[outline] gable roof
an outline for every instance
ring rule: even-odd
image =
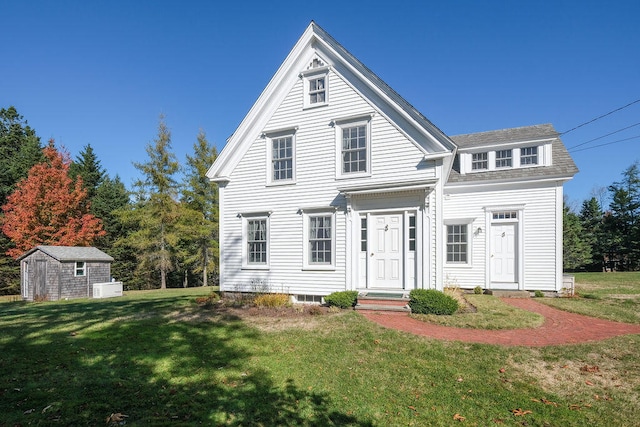
[[[532,179],[557,179],[566,180],[571,178],[579,171],[560,138],[559,134],[551,124],[536,125],[453,136],[451,138],[458,146],[458,153],[473,151],[483,148],[497,149],[501,146],[521,143],[551,141],[552,159],[552,165],[540,167],[514,168],[476,172],[464,175],[460,174],[459,161],[456,159],[447,183],[451,184],[496,181],[518,181]]]
[[[237,164],[242,158],[295,83],[313,55],[318,54],[324,58],[332,71],[353,85],[357,84],[361,95],[378,107],[379,111],[421,149],[426,156],[433,155],[440,157],[450,156],[457,149],[451,139],[420,113],[319,26],[312,21],[265,88],[207,172],[207,177],[214,181],[228,181],[230,175]]]
[[[39,250],[57,260],[62,262],[69,261],[77,261],[94,262],[98,261],[107,262],[111,262],[115,261],[112,257],[95,247],[58,246],[51,246],[41,245],[33,248],[22,255],[17,259],[20,260]]]

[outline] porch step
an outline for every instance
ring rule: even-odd
[[[355,309],[360,310],[387,311],[397,311],[410,312],[410,309],[408,305],[409,300],[408,293],[394,293],[372,292],[363,292],[358,295],[357,302]]]
[[[530,298],[531,296],[530,292],[522,290],[486,290],[486,294],[487,294],[502,298]]]

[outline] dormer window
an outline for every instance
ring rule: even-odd
[[[533,147],[524,147],[520,149],[520,162],[521,166],[532,165],[538,165],[538,146]]]
[[[496,153],[495,165],[496,169],[501,168],[505,168],[512,167],[512,150],[497,150]]]
[[[488,154],[487,152],[484,152],[480,153],[473,153],[472,156],[472,170],[476,171],[480,170],[484,170],[488,169]]]

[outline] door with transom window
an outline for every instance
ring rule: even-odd
[[[517,228],[515,223],[498,223],[491,226],[491,288],[517,289],[517,259],[516,252]]]

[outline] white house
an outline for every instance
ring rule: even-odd
[[[206,174],[219,185],[220,221],[220,277],[222,292],[265,290],[288,293],[303,301],[316,301],[331,292],[345,290],[394,291],[455,285],[466,288],[560,291],[562,284],[562,185],[578,171],[551,124],[448,137],[323,30],[312,21]]]

